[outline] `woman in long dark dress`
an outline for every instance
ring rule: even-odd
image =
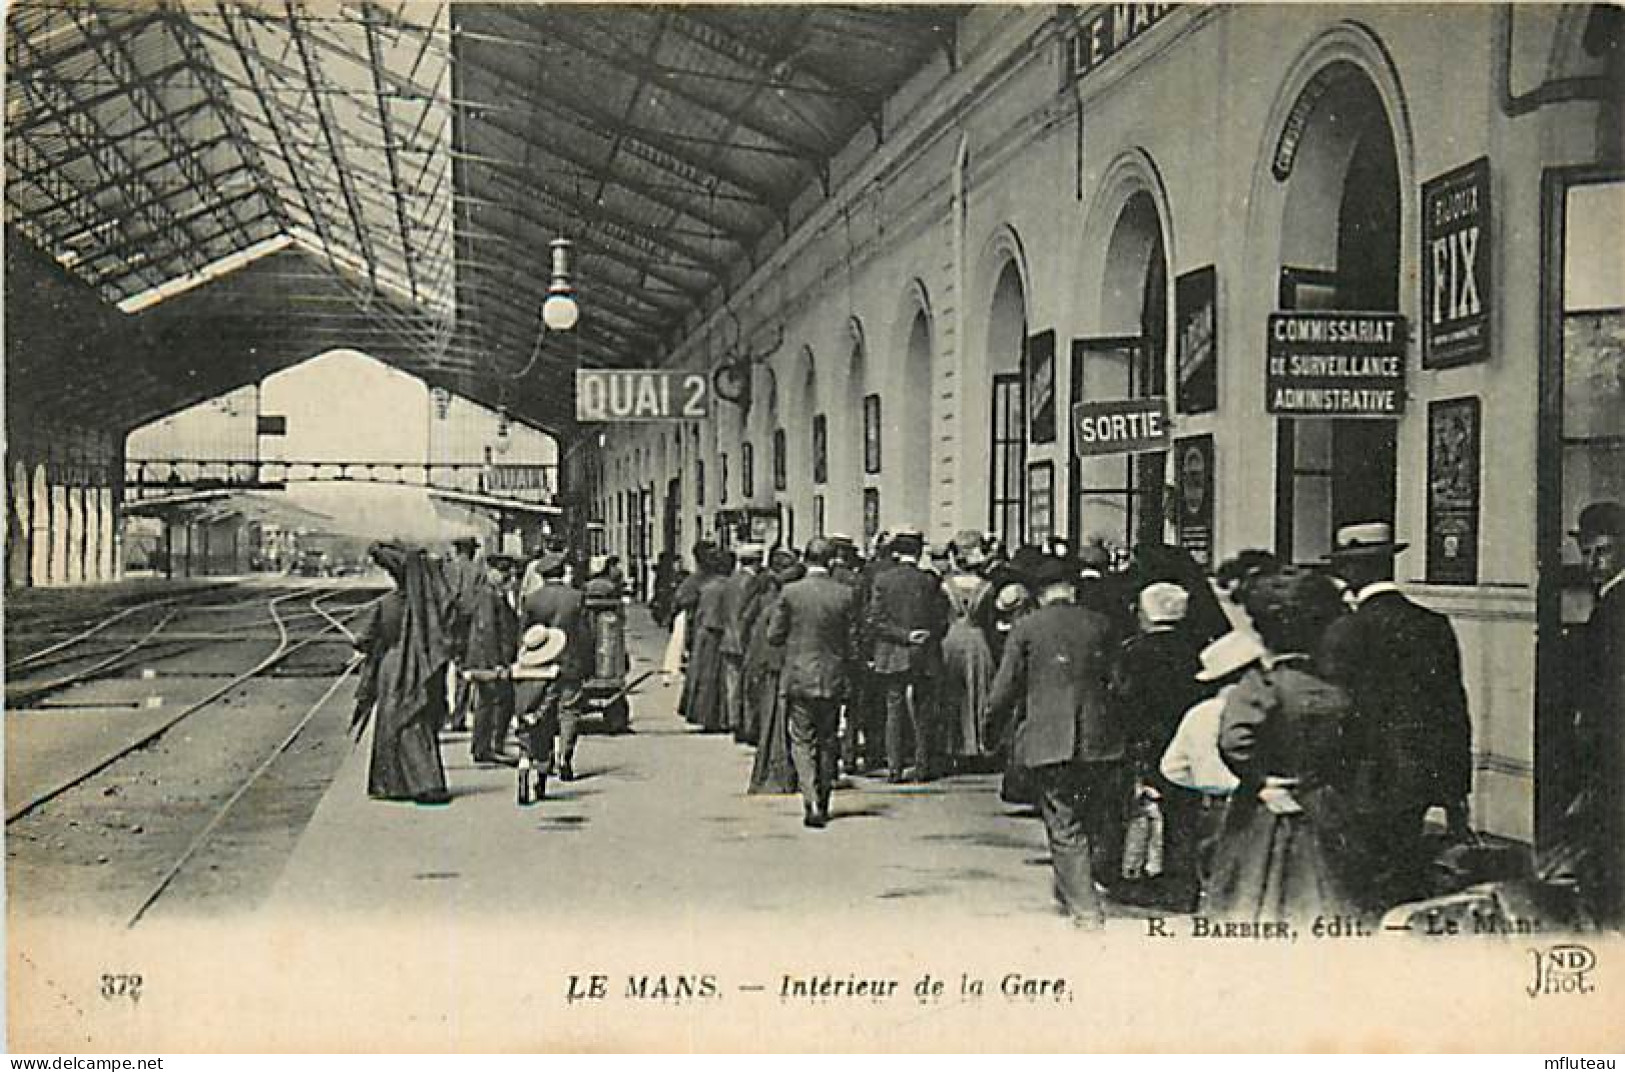
[[[422,548],[394,542],[375,543],[369,554],[394,579],[397,588],[380,600],[357,634],[356,645],[368,658],[364,679],[373,698],[373,741],[367,794],[374,799],[413,801],[426,804],[446,803],[450,800],[436,732],[446,717],[445,673],[451,658],[453,596],[441,572]]]
[[[1356,912],[1359,902],[1350,797],[1357,761],[1345,737],[1353,711],[1349,695],[1320,676],[1311,656],[1326,628],[1342,611],[1336,589],[1325,576],[1291,566],[1251,586],[1247,609],[1268,651],[1262,667],[1251,669],[1228,696],[1221,718],[1219,753],[1242,782],[1233,797],[1218,848],[1208,904],[1213,915],[1256,922],[1303,922],[1316,916]]]
[[[766,628],[754,629],[746,659],[747,702],[754,703],[760,722],[756,750],[748,790],[752,794],[791,794],[797,792],[798,784],[790,753],[787,702],[780,688],[784,656],[784,647],[766,643]],[[766,624],[785,586],[802,577],[806,569],[788,552],[775,552],[774,588],[756,622]]]

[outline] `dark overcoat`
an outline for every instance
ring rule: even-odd
[[[1093,762],[1122,760],[1124,753],[1123,729],[1109,708],[1109,680],[1113,655],[1119,643],[1115,631],[1106,616],[1073,604],[1055,603],[1033,611],[1015,622],[1008,637],[992,689],[991,710],[997,717],[1021,710],[1013,744],[1013,759],[1019,766],[1031,768],[1077,760]]]

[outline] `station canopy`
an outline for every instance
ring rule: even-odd
[[[552,431],[569,431],[575,367],[653,366],[829,192],[832,159],[863,129],[880,124],[884,100],[935,56],[952,59],[958,8],[929,6],[372,3],[48,3],[14,0],[7,13],[6,211],[8,240],[24,242],[123,314],[162,361],[156,392],[124,417],[145,420],[334,347],[354,347]],[[539,312],[549,281],[548,243],[570,239],[581,320],[572,332],[543,331]]]

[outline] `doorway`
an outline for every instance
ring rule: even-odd
[[[1537,846],[1553,842],[1560,818],[1580,787],[1580,775],[1603,756],[1590,754],[1583,736],[1606,700],[1608,679],[1619,667],[1593,666],[1589,641],[1596,638],[1599,591],[1607,579],[1588,570],[1580,549],[1579,519],[1588,506],[1625,503],[1625,270],[1619,262],[1617,236],[1625,226],[1625,173],[1613,168],[1549,169],[1543,178],[1544,263],[1538,479],[1538,556],[1535,745],[1535,824]],[[1618,761],[1618,739],[1604,743]]]
[[[1395,312],[1399,307],[1400,186],[1394,136],[1382,99],[1365,74],[1352,64],[1340,62],[1323,69],[1310,84],[1318,95],[1305,125],[1289,181],[1277,302],[1280,310]],[[1277,555],[1300,564],[1318,563],[1331,549],[1336,530],[1343,525],[1378,521],[1393,525],[1395,513],[1398,423],[1391,419],[1339,419],[1315,417],[1277,419],[1275,543]]]

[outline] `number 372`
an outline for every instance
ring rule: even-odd
[[[105,1000],[110,1001],[120,999],[127,999],[133,1002],[139,1001],[143,984],[143,976],[139,974],[119,973],[121,974],[101,974],[99,995]]]

